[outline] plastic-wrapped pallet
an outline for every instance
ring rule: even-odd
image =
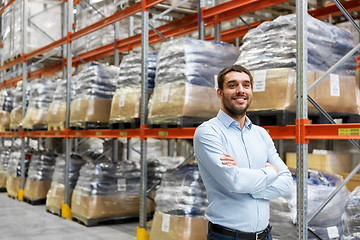
[[[344,240],[356,240],[360,239],[360,186],[357,186],[351,193],[345,204],[345,211],[343,215],[344,229]]]
[[[62,20],[62,4],[56,0],[29,0],[28,5],[28,22],[27,31],[28,40],[27,45],[29,53],[30,52],[45,46],[61,38],[62,36],[62,25],[60,24]],[[11,8],[7,8],[4,14],[4,51],[2,52],[4,59],[8,59],[20,56],[22,54],[23,22],[21,17],[23,12],[23,2],[17,1],[13,3]],[[58,48],[53,50],[50,54],[56,53],[60,56],[61,53]],[[50,17],[53,21],[47,21]]]
[[[84,66],[83,70],[78,73],[75,89],[75,95],[71,105],[70,118],[70,126],[86,128],[86,124],[94,124],[96,128],[99,125],[105,125],[101,127],[107,127],[109,119],[112,98],[115,91],[115,87],[119,72],[119,67],[106,65],[93,62]]]
[[[31,82],[29,103],[29,107],[27,108],[25,116],[22,123],[22,127],[25,129],[39,129],[43,130],[47,129],[47,120],[49,107],[56,87],[55,82],[52,80],[43,78],[41,79],[36,79]]]
[[[80,176],[72,196],[72,216],[88,226],[95,225],[103,221],[122,218],[135,217],[139,215],[140,199],[140,168],[135,162],[127,161],[122,161],[117,164],[106,160],[89,162],[83,166],[80,172]],[[147,213],[154,211],[154,204],[149,200],[147,200]]]
[[[60,155],[56,157],[55,171],[54,169],[53,177],[50,188],[47,194],[46,199],[46,209],[51,212],[59,215],[64,202],[65,188],[65,155]],[[82,166],[86,163],[80,156],[75,154],[70,154],[69,171],[69,176],[70,194],[70,198],[74,188],[79,177],[79,172]]]
[[[117,84],[117,89],[114,95],[112,102],[110,116],[110,123],[125,122],[129,123],[133,123],[133,128],[138,126],[134,126],[136,122],[140,117],[140,110],[141,86],[142,82],[141,75],[141,55],[140,53],[125,55],[120,65],[120,75]],[[149,96],[154,89],[155,83],[155,77],[157,56],[157,52],[152,52],[148,54],[148,84]]]
[[[296,70],[292,68],[272,68],[274,69],[253,70],[254,81],[253,94],[253,100],[248,110],[251,111],[274,110],[287,110],[295,112],[296,108]],[[308,94],[325,110],[330,113],[337,112],[345,112],[358,114],[360,111],[360,95],[359,90],[356,86],[355,76],[340,75],[336,74],[330,74],[312,90]],[[308,71],[308,86],[315,82],[323,73]],[[309,103],[309,112],[318,112],[316,108]]]
[[[55,164],[56,155],[52,153],[45,151],[42,151],[33,153],[29,167],[28,173],[28,177],[24,189],[24,198],[33,202],[41,202],[45,200],[48,191],[50,187],[53,175]]]
[[[158,56],[156,75],[155,81],[156,85],[152,96],[149,103],[149,113],[148,118],[150,124],[156,124],[165,123],[179,125],[185,125],[181,123],[185,118],[190,117],[192,123],[199,123],[216,115],[220,107],[220,102],[216,94],[216,76],[223,67],[231,65],[235,62],[239,54],[238,50],[232,45],[224,43],[217,43],[187,38],[180,38],[163,43]]]
[[[77,14],[76,31],[77,31],[97,22],[104,18],[114,14],[117,10],[116,3],[119,1],[107,0],[103,0],[101,1],[93,1],[91,6],[85,1],[77,5]],[[93,50],[94,49],[114,42],[114,29],[113,24],[109,26],[105,27],[98,30],[74,41],[74,48],[77,53],[81,53],[87,51]],[[128,18],[120,20],[118,36],[121,39],[128,37]],[[95,7],[96,11],[93,11]],[[141,23],[138,20],[137,23]]]
[[[6,181],[7,177],[6,176],[7,172],[7,168],[9,160],[10,155],[12,151],[11,147],[7,146],[3,146],[1,150],[0,151],[0,189],[6,189]]]
[[[47,122],[48,120],[48,130],[61,130],[65,129],[66,113],[66,107],[67,85],[67,81],[62,79],[60,79],[56,81],[56,89],[53,96],[52,102],[49,107],[48,117]],[[72,91],[70,96],[73,98],[75,94],[74,87],[76,83],[76,77],[75,77],[71,79],[72,87]]]
[[[274,68],[294,68],[296,64],[296,14],[281,16],[270,22],[265,22],[248,32],[243,39],[243,44],[240,48],[240,55],[236,63],[244,66],[251,70],[260,70]],[[355,38],[350,32],[314,18],[309,15],[308,20],[308,71],[325,72],[331,67],[356,45]],[[334,72],[341,75],[355,75],[356,65],[356,58],[354,55],[343,65]]]
[[[15,130],[19,128],[22,121],[22,96],[23,88],[22,81],[19,81],[16,86],[13,90],[14,95],[13,108],[10,115],[10,129]],[[27,90],[25,95],[26,97],[25,101],[25,105],[26,107],[28,106],[30,91],[30,84],[27,85]]]
[[[207,221],[204,216],[206,208],[208,204],[205,188],[201,179],[200,173],[197,166],[188,165],[165,173],[160,186],[157,190],[155,199],[156,207],[156,211],[154,217],[150,235],[150,239],[157,240],[155,239],[184,240],[197,240],[206,239],[207,229]]]
[[[293,239],[296,234],[296,177],[293,169],[293,175],[294,183],[292,196],[290,198],[282,197],[270,201],[270,222],[273,227],[272,234],[274,239],[284,240]],[[341,217],[344,212],[345,202],[349,195],[349,191],[345,188],[342,188],[334,198],[329,203],[313,220],[309,225],[310,229],[323,239],[339,239],[343,234],[343,228],[341,220]],[[339,176],[334,174],[329,174],[321,171],[309,170],[308,173],[308,216],[312,216],[313,214],[318,208],[338,186],[342,183],[343,179]],[[309,233],[309,239],[318,239],[313,235]]]
[[[7,194],[11,197],[17,198],[18,196],[18,192],[20,188],[21,180],[21,153],[20,149],[16,149],[18,150],[15,150],[10,154],[7,168],[6,177],[7,179],[6,184]],[[29,153],[25,155],[25,178],[27,178],[28,171],[29,165],[31,158],[31,154]]]
[[[0,113],[0,131],[2,131],[2,132],[9,128],[10,124],[10,112],[11,114],[14,99],[13,95],[13,91],[9,90],[3,90],[5,89],[1,90],[0,91],[0,108],[1,106]]]

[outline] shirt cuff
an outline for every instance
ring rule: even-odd
[[[267,185],[269,185],[274,182],[277,178],[277,176],[278,176],[276,172],[273,168],[269,167],[266,167],[261,169],[267,176]]]

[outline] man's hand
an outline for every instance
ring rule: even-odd
[[[226,153],[223,153],[224,156],[219,159],[221,160],[223,165],[231,166],[235,166],[239,167],[236,162],[232,156]]]
[[[279,174],[277,168],[270,163],[268,162],[266,162],[265,165],[265,167],[270,167],[273,168],[276,172],[278,176]]]

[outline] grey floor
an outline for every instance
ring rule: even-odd
[[[136,229],[138,225],[137,221],[123,223],[101,224],[99,226],[87,227],[71,220],[64,219],[58,216],[46,212],[44,204],[35,206],[8,197],[6,193],[0,193],[0,239],[3,240],[59,240],[100,240],[104,239],[119,240],[136,240]]]

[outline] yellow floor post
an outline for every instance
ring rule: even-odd
[[[62,207],[61,214],[63,218],[70,219],[72,218],[71,214],[71,210],[68,204],[64,203],[63,202]]]
[[[149,240],[149,236],[146,230],[146,229],[138,227],[137,228],[137,240]]]
[[[18,192],[18,200],[23,201],[24,191],[23,189],[19,189]]]

